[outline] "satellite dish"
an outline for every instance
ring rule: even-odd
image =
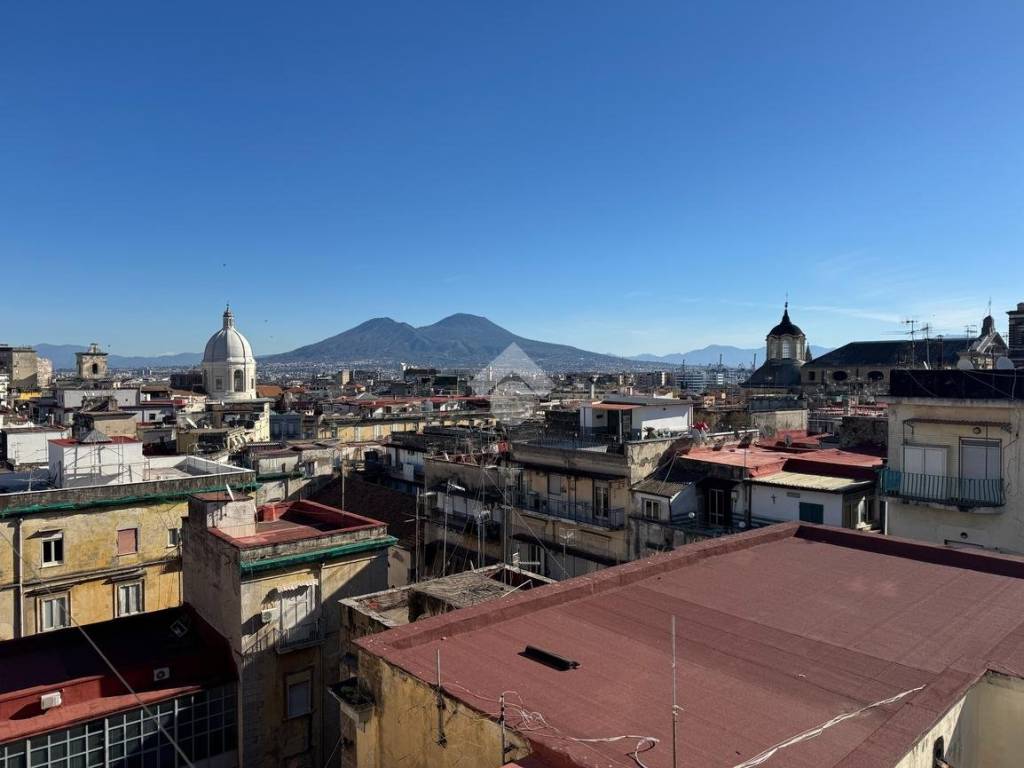
[[[1005,356],[1001,356],[996,360],[995,367],[998,370],[1011,370],[1015,368],[1015,366],[1012,360]]]
[[[973,370],[974,366],[971,361],[967,358],[961,358],[957,363],[956,367],[961,370]]]

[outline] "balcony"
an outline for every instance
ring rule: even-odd
[[[475,514],[462,510],[447,510],[447,515],[443,507],[435,507],[430,511],[430,516],[438,525],[445,525],[450,530],[458,533],[478,535],[478,527],[482,525],[484,536],[487,540],[499,540],[501,536],[501,523],[489,517],[480,518]]]
[[[537,494],[527,494],[517,499],[517,505],[524,509],[554,517],[579,523],[601,527],[612,530],[622,529],[625,525],[625,508],[597,508],[591,503],[544,497]]]
[[[308,619],[289,627],[281,626],[277,633],[276,649],[279,654],[315,645],[321,642],[324,637],[323,621],[319,619]]]
[[[964,508],[1001,506],[1005,504],[1004,487],[1002,478],[990,479],[977,479],[903,472],[884,467],[881,473],[881,487],[884,495],[915,501],[931,502]]]

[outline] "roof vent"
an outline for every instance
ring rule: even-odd
[[[532,645],[527,645],[525,649],[520,655],[532,660],[560,671],[566,671],[580,667],[579,662],[559,655]]]
[[[62,703],[62,695],[60,691],[56,691],[40,695],[40,708],[45,711],[60,706]]]

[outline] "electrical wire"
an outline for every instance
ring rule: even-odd
[[[889,698],[874,702],[852,712],[841,714],[815,727],[787,739],[769,748],[753,758],[738,764],[733,768],[753,768],[762,765],[781,750],[809,740],[820,735],[826,730],[874,708],[894,703],[909,695],[922,690],[926,685],[921,685],[898,694]]]
[[[130,694],[137,702],[147,717],[155,723],[159,731],[170,743],[188,768],[193,768],[193,764],[180,746],[163,725],[160,719],[155,716],[136,691],[132,688],[124,677],[103,652],[81,624],[73,618],[69,604],[66,616],[73,626],[79,630],[87,642]],[[33,572],[47,594],[52,596],[56,594],[42,579],[42,575],[34,565],[27,560],[19,549],[1,527],[0,533],[10,546],[19,560]],[[24,599],[20,594],[18,599]]]

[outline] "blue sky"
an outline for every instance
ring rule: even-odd
[[[681,351],[715,342],[757,346],[778,318],[785,296],[812,343],[833,346],[859,338],[893,338],[902,317],[915,316],[948,333],[980,320],[990,296],[1000,328],[1007,309],[1024,299],[1024,3],[641,2],[383,3],[133,2],[7,3],[0,18],[0,342],[84,343],[96,339],[118,354],[200,351],[228,299],[258,353],[282,351],[329,336],[376,315],[425,324],[457,311],[482,314],[522,335],[623,354]]]

